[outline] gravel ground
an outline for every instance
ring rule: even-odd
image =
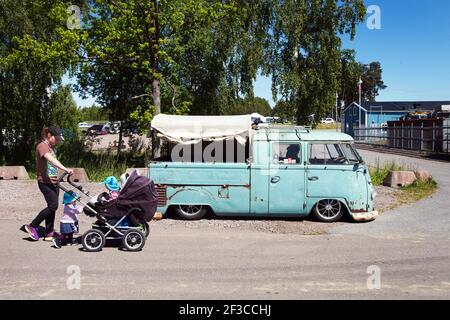
[[[167,229],[171,228],[175,225],[191,229],[209,229],[213,230],[228,229],[239,229],[279,234],[319,235],[323,234],[327,234],[329,229],[337,225],[352,223],[347,221],[331,224],[320,223],[308,218],[304,220],[296,218],[289,218],[285,219],[281,218],[258,219],[238,218],[219,218],[209,217],[200,221],[186,221],[178,220],[170,213],[166,219],[157,222],[162,228]],[[45,202],[37,186],[36,181],[0,181],[0,188],[2,191],[0,194],[0,219],[14,220],[19,221],[24,224],[30,222],[40,210],[45,207]],[[376,187],[377,194],[376,205],[379,211],[383,212],[392,207],[396,201],[395,194],[400,191],[384,187]],[[100,183],[87,183],[84,187],[93,194],[98,194],[104,191],[104,186]],[[81,214],[80,218],[81,230],[87,230],[93,219]],[[56,222],[62,211],[62,203],[58,209],[57,218]],[[62,193],[60,193],[60,204],[62,201]]]
[[[107,135],[97,136],[95,139],[96,141],[93,146],[93,150],[103,150],[118,144],[119,139],[119,135],[117,134],[109,134]],[[150,139],[145,137],[146,136],[139,136],[138,139],[144,144],[149,145],[150,141]],[[129,148],[129,137],[122,137],[123,141],[124,144],[126,148],[122,150],[128,150]]]

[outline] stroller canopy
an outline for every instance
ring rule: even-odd
[[[157,202],[158,196],[153,181],[146,177],[138,175],[137,171],[135,169],[130,175],[123,189],[115,200],[109,203],[105,209],[107,209],[108,214],[117,217],[121,217],[127,214],[132,209],[139,209],[140,212],[139,216],[148,222],[152,220],[157,208]]]

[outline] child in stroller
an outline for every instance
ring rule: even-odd
[[[89,216],[97,219],[92,228],[83,234],[82,239],[82,244],[85,250],[91,252],[99,251],[104,247],[106,240],[115,239],[121,239],[124,248],[130,251],[139,251],[144,247],[146,238],[149,234],[149,223],[152,219],[156,211],[157,203],[157,195],[153,181],[143,176],[139,176],[138,172],[134,170],[129,177],[125,185],[116,199],[109,201],[102,200],[102,196],[94,197],[87,204],[78,199],[84,206],[83,212]],[[81,186],[74,184],[68,176],[67,182],[79,190],[85,195],[90,197],[89,192],[85,192]],[[63,174],[60,179],[61,182],[66,174]],[[60,185],[60,188],[67,192],[65,188]]]

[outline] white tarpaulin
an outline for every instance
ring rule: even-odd
[[[251,115],[229,116],[183,116],[160,114],[155,116],[151,123],[152,129],[157,131],[158,137],[180,144],[193,144],[202,141],[215,141],[226,140],[235,138],[240,144],[245,144],[246,138],[250,136],[252,123],[251,119]]]

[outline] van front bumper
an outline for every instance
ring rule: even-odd
[[[371,221],[375,220],[378,216],[379,215],[378,211],[373,211],[371,212],[365,212],[351,213],[352,218],[356,221],[363,222]]]

